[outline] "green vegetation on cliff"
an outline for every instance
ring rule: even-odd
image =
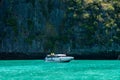
[[[1,23],[0,30],[1,34],[0,35],[1,52],[10,52],[8,51],[15,52],[22,52],[34,52],[51,52],[51,51],[63,53],[72,53],[87,52],[85,51],[91,52],[95,52],[112,51],[116,51],[116,52],[120,50],[120,1],[118,0],[20,0],[22,1],[14,0],[1,0],[0,3],[0,25]],[[14,43],[13,38],[14,36],[16,40]],[[12,38],[8,38],[11,36]],[[7,45],[12,45],[10,46]]]

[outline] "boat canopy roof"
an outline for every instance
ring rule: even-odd
[[[55,54],[55,56],[66,56],[66,54]]]
[[[46,55],[49,56],[66,56],[66,54],[54,54],[52,55]]]

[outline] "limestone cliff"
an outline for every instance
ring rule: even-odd
[[[120,21],[120,8],[119,4],[120,4],[119,0],[97,0],[99,1],[93,0],[42,0],[0,0],[0,51],[1,53],[5,52],[12,53],[12,52],[17,53],[27,53],[25,54],[33,53],[47,53],[51,52],[62,53],[79,54],[80,55],[84,53],[86,54],[91,53],[96,53],[113,51],[116,52],[120,52]]]

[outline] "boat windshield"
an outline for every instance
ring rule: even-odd
[[[57,54],[54,56],[66,56],[66,54]]]

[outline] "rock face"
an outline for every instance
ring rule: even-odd
[[[63,53],[78,54],[80,55],[84,53],[94,53],[99,54],[99,52],[111,51],[120,52],[120,22],[119,23],[120,17],[120,9],[119,11],[120,5],[119,7],[120,2],[116,0],[117,1],[97,0],[99,1],[89,0],[90,1],[82,0],[31,0],[0,0],[0,52],[3,53],[10,53],[14,52],[15,53],[50,53],[50,52]]]
[[[1,46],[0,51],[3,52],[44,52],[45,43],[47,48],[47,46],[49,47],[49,42],[50,42],[50,48],[52,45],[51,43],[50,40],[47,44],[46,43],[48,38],[46,38],[50,36],[49,35],[54,37],[55,34],[55,37],[58,33],[57,32],[60,25],[64,16],[65,11],[64,10],[64,4],[62,4],[62,2],[54,0],[43,0],[45,1],[39,0],[3,0],[1,1],[0,10],[0,21],[1,27],[0,25],[1,39]]]

